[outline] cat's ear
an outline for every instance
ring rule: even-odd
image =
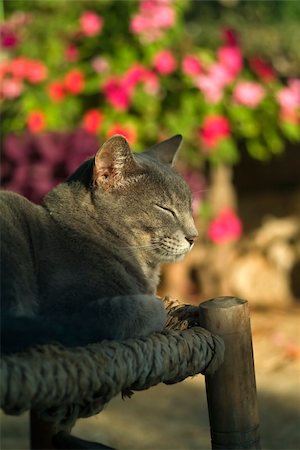
[[[127,140],[122,135],[115,135],[105,142],[95,155],[93,175],[93,186],[100,186],[105,190],[122,185],[123,182],[137,171],[139,167],[133,156]]]
[[[149,148],[145,153],[155,159],[165,164],[173,166],[175,163],[176,158],[180,145],[182,141],[182,136],[178,134],[168,139]]]

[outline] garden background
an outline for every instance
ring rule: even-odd
[[[111,0],[89,1],[6,0],[0,2],[2,18],[0,32],[2,50],[0,60],[1,136],[1,188],[16,191],[39,203],[46,192],[66,177],[84,160],[95,152],[104,140],[116,133],[123,134],[137,152],[178,132],[185,137],[177,167],[190,184],[193,194],[193,206],[200,237],[192,253],[182,263],[164,266],[160,292],[194,304],[216,295],[235,295],[246,298],[250,302],[264,449],[297,449],[300,444],[296,398],[299,394],[299,330],[298,321],[300,290],[300,2],[287,0],[267,1]],[[101,416],[77,423],[77,434],[121,448],[194,449],[210,448],[203,380],[197,378],[175,386],[160,386],[123,403],[115,400]],[[26,420],[4,417],[1,448],[27,448],[28,443],[25,436]]]

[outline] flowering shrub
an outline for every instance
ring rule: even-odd
[[[218,244],[225,243],[231,241],[237,240],[241,236],[242,230],[242,225],[240,220],[232,209],[226,209],[221,211],[217,217],[213,219],[209,225],[208,232],[210,239],[214,242]]]
[[[0,64],[1,91],[4,133],[28,130],[35,133],[48,130],[70,130],[80,127],[103,138],[108,136],[112,127],[129,128],[138,148],[170,134],[182,132],[188,144],[187,158],[199,165],[204,160],[234,163],[238,158],[238,140],[244,139],[252,157],[264,159],[283,150],[284,138],[300,140],[299,121],[300,81],[293,79],[284,86],[273,68],[258,55],[245,59],[234,30],[221,30],[219,48],[215,51],[197,46],[187,35],[184,24],[184,13],[189,11],[190,2],[174,0],[141,0],[130,2],[93,2],[85,9],[85,2],[74,2],[67,24],[63,13],[66,2],[60,2],[62,6],[55,5],[49,14],[49,7],[43,9],[43,1],[35,12],[27,13],[16,10],[1,27],[1,40],[6,54]],[[115,17],[116,8],[122,20],[122,27]],[[44,26],[46,15],[48,27]]]
[[[300,141],[299,111],[300,105],[300,80],[293,78],[285,83],[278,77],[274,68],[258,54],[246,58],[235,30],[221,28],[218,48],[213,49],[197,45],[185,25],[185,15],[193,3],[188,0],[152,0],[89,2],[79,1],[71,3],[63,0],[59,2],[36,1],[31,11],[14,11],[0,27],[1,43],[4,51],[0,64],[0,97],[2,101],[2,133],[4,144],[2,176],[5,184],[31,196],[34,189],[25,187],[26,179],[33,183],[42,179],[42,191],[56,183],[69,170],[74,168],[81,144],[85,150],[88,135],[94,143],[117,133],[122,133],[137,150],[173,134],[182,133],[185,138],[184,164],[198,168],[206,161],[210,164],[226,163],[235,164],[239,157],[239,141],[243,140],[251,156],[263,160],[283,151],[285,139]],[[26,138],[22,139],[13,134],[25,133]],[[36,201],[43,194],[39,192],[35,196]],[[60,132],[69,133],[59,139]],[[94,144],[88,153],[93,153]],[[74,147],[75,137],[79,140]]]

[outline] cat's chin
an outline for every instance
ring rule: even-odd
[[[187,252],[185,252],[185,253],[177,255],[172,255],[164,256],[164,261],[162,262],[178,262],[182,261],[185,256],[186,256]]]

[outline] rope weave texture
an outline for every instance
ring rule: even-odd
[[[52,420],[63,425],[68,425],[80,417],[87,417],[98,413],[116,395],[122,391],[146,389],[161,382],[169,384],[177,382],[199,373],[211,374],[219,367],[223,360],[224,346],[222,339],[199,327],[182,330],[169,329],[146,338],[130,339],[122,341],[107,341],[74,349],[67,349],[57,345],[42,346],[29,349],[25,352],[3,357],[1,372],[1,408],[8,414],[19,414],[33,408],[46,420]]]

